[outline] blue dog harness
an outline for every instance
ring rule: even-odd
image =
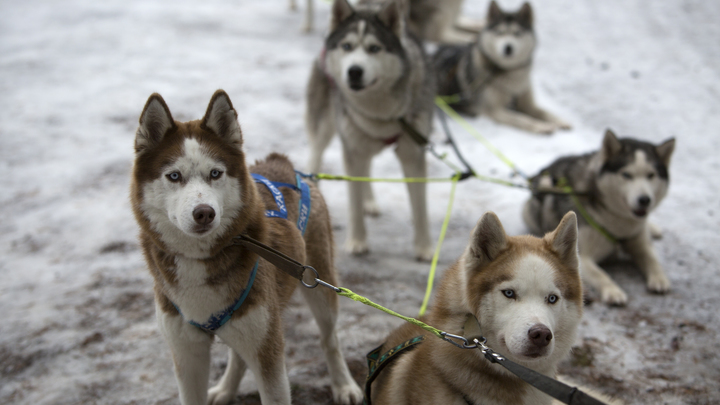
[[[311,206],[311,199],[309,186],[302,180],[300,175],[296,173],[296,185],[279,182],[273,182],[258,174],[251,173],[255,182],[266,186],[271,193],[277,206],[278,210],[265,210],[265,216],[272,218],[279,218],[288,219],[288,214],[284,198],[278,187],[286,187],[300,192],[299,214],[297,226],[303,236],[307,227]],[[230,319],[232,315],[242,304],[248,295],[255,279],[259,263],[259,258],[253,268],[249,280],[245,289],[241,292],[240,296],[233,304],[222,311],[211,315],[210,319],[206,322],[201,324],[188,319],[188,323],[207,332],[213,332],[220,328]],[[173,303],[177,311],[182,315],[179,307]]]

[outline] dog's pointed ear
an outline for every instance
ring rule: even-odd
[[[520,9],[517,14],[518,23],[522,26],[528,29],[532,29],[533,25],[533,11],[531,5],[527,2],[525,2]]]
[[[492,212],[486,212],[479,220],[471,234],[470,242],[467,249],[465,260],[467,268],[476,268],[484,266],[496,259],[500,253],[508,247],[507,237],[503,227],[497,215]]]
[[[499,22],[503,19],[504,13],[500,8],[495,0],[492,0],[489,6],[487,16],[487,26],[492,26]]]
[[[175,128],[176,126],[169,109],[161,96],[157,93],[153,93],[148,99],[139,119],[139,126],[136,132],[135,145],[136,154],[158,144],[169,130]]]
[[[340,24],[354,13],[353,9],[347,0],[335,0],[332,5],[330,26],[329,27],[329,31],[332,32],[337,29]]]
[[[220,89],[215,92],[210,101],[205,115],[202,120],[201,126],[210,130],[222,138],[228,141],[239,145],[242,144],[242,134],[240,126],[237,120],[237,113],[233,107],[230,99],[225,91]]]
[[[579,270],[578,241],[578,235],[577,218],[574,212],[570,211],[565,214],[560,223],[554,231],[545,235],[543,239],[559,256],[563,263],[572,269]]]
[[[604,136],[602,144],[602,152],[605,160],[606,160],[620,152],[622,148],[622,145],[615,134],[611,129],[607,129]]]
[[[665,167],[669,167],[671,157],[673,153],[675,146],[675,138],[670,138],[670,139],[655,147],[656,151],[661,159]]]
[[[379,20],[395,34],[399,38],[403,37],[404,29],[404,20],[402,11],[397,2],[393,0],[386,4],[377,16]]]

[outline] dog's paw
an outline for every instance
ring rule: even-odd
[[[415,246],[415,256],[416,260],[424,262],[430,262],[434,255],[434,248],[431,246],[422,247],[420,246]]]
[[[660,294],[664,294],[670,291],[671,285],[670,281],[662,271],[660,271],[655,273],[648,275],[647,283],[647,287],[649,291]]]
[[[345,243],[345,249],[347,253],[354,255],[363,255],[368,253],[369,249],[366,241],[349,238]]]
[[[372,217],[376,217],[380,216],[380,210],[377,204],[374,200],[368,200],[370,201],[365,201],[363,204],[363,208],[365,215]]]
[[[601,296],[602,302],[609,305],[620,306],[624,306],[627,302],[627,295],[617,286],[613,285],[602,288],[601,292]]]
[[[648,227],[651,238],[657,240],[662,238],[663,237],[663,233],[661,228],[657,225],[653,223],[649,222],[648,223]]]
[[[359,386],[353,381],[348,382],[350,383],[337,387],[332,386],[333,399],[335,404],[348,405],[352,405],[361,404],[363,400],[363,392]]]
[[[556,124],[548,122],[538,122],[533,125],[530,130],[533,132],[540,134],[552,134],[558,127]]]
[[[208,396],[207,405],[226,405],[232,402],[235,396],[235,392],[232,392],[224,387],[218,385],[208,390]]]
[[[571,124],[567,122],[562,120],[558,120],[555,124],[556,124],[557,128],[561,130],[570,130],[572,129],[572,125]]]

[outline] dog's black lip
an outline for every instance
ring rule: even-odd
[[[634,215],[641,218],[645,217],[648,213],[649,212],[645,209],[636,209],[632,211]]]
[[[369,87],[373,85],[378,80],[376,79],[367,85],[364,85],[360,83],[349,83],[349,87],[353,90],[355,91],[359,91]]]

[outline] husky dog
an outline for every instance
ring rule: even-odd
[[[251,369],[257,380],[262,403],[291,404],[290,389],[284,359],[281,311],[298,283],[243,246],[232,243],[235,236],[247,235],[315,268],[322,279],[335,284],[331,227],[325,202],[315,186],[306,184],[297,178],[292,165],[284,155],[272,154],[248,169],[242,149],[243,136],[230,100],[225,91],[219,90],[213,95],[203,119],[187,122],[174,121],[161,95],[151,94],[142,112],[135,140],[135,158],[131,189],[132,206],[140,229],[140,241],[148,267],[154,279],[156,312],[161,331],[171,350],[182,404],[227,404],[233,399],[245,370]],[[303,290],[321,332],[321,343],[328,365],[334,401],[345,404],[356,403],[363,397],[361,391],[351,377],[341,352],[335,330],[337,314],[337,295],[328,289]],[[230,347],[228,366],[220,382],[207,393],[212,335],[216,335]],[[285,213],[285,218],[268,218],[266,209],[276,213]],[[306,207],[301,214],[291,207]]]
[[[436,71],[438,84],[438,94],[451,97],[450,105],[458,111],[473,116],[483,113],[498,122],[536,133],[551,133],[559,129],[570,129],[571,125],[536,105],[530,79],[533,52],[536,46],[536,40],[533,28],[533,15],[531,6],[526,2],[516,13],[506,13],[501,10],[495,1],[491,1],[489,8],[486,26],[480,33],[475,43],[463,46],[455,45],[441,46],[434,55],[433,62]]]
[[[397,4],[393,1],[379,9],[366,7],[353,9],[346,0],[335,0],[333,4],[330,31],[320,57],[314,62],[307,90],[306,125],[311,149],[308,169],[315,174],[320,170],[323,153],[336,131],[340,134],[346,173],[351,176],[369,177],[372,157],[392,145],[406,177],[426,177],[426,165],[424,149],[404,130],[401,121],[405,122],[425,137],[431,133],[433,109],[434,85],[433,75],[420,43],[406,32],[404,19]],[[354,255],[368,252],[363,214],[378,215],[378,209],[369,183],[349,182],[349,200],[350,222],[346,250]],[[426,202],[426,187],[424,183],[408,183],[415,232],[414,245],[417,258],[428,261],[432,255],[432,247],[429,232]]]
[[[469,338],[485,336],[488,346],[509,359],[543,374],[554,377],[558,363],[570,352],[582,314],[582,287],[578,267],[576,215],[572,212],[565,215],[555,230],[541,238],[529,236],[507,236],[497,216],[489,211],[478,222],[471,234],[469,243],[460,259],[445,272],[434,303],[426,319],[429,324],[449,333]],[[372,405],[447,404],[550,404],[552,398],[525,383],[499,365],[488,362],[479,350],[460,349],[423,331],[414,325],[407,324],[392,332],[378,352],[385,353],[417,335],[427,335],[423,342],[411,350],[401,354],[383,369],[371,387]]]
[[[410,31],[421,39],[438,42],[455,43],[460,42],[465,43],[472,42],[475,34],[482,29],[482,23],[460,15],[462,8],[463,0],[395,0],[399,3],[402,13],[406,15]],[[306,0],[306,4],[303,27],[303,31],[310,32],[313,28],[313,0]],[[359,0],[357,4],[378,3],[379,0]],[[290,10],[296,10],[295,0],[290,0]]]
[[[581,204],[598,227],[593,227],[584,220],[580,220],[579,241],[582,277],[587,286],[599,290],[602,301],[609,304],[624,305],[628,297],[619,286],[599,267],[598,263],[616,252],[616,244],[629,254],[647,279],[647,287],[651,292],[664,293],[669,291],[670,283],[657,258],[651,243],[651,235],[656,232],[647,220],[648,215],[655,209],[666,195],[669,184],[668,170],[675,143],[674,138],[657,145],[628,138],[618,139],[611,130],[606,130],[600,151],[579,156],[561,157],[532,179],[533,189],[567,184],[578,193]],[[570,197],[536,191],[526,203],[523,212],[524,221],[531,231],[538,234],[552,228],[567,211],[581,212]],[[606,231],[615,241],[601,234]]]

